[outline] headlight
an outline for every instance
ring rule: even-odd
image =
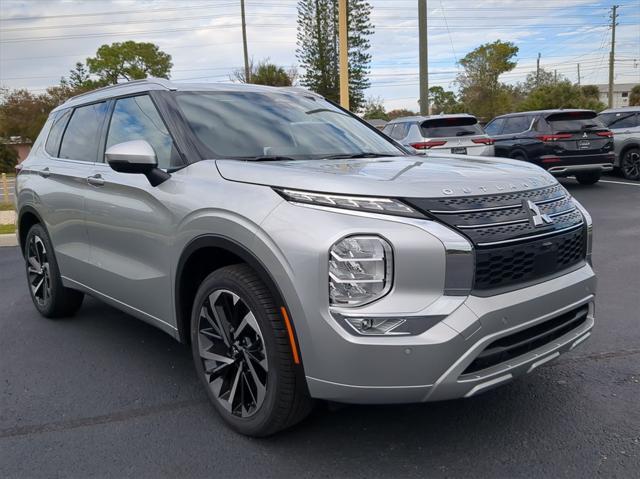
[[[390,290],[393,278],[393,255],[391,247],[388,242],[378,236],[353,236],[340,240],[330,248],[329,269],[329,294],[331,306],[359,306],[373,301],[382,297]]]
[[[277,189],[275,190],[290,202],[320,206],[371,212],[401,216],[424,218],[422,214],[402,202],[395,199],[389,198],[364,197],[360,196],[348,196],[291,190],[287,189]]]

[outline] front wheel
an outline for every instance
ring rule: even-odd
[[[576,174],[576,178],[579,183],[585,185],[592,185],[596,183],[600,180],[601,176],[601,172],[598,171],[594,172],[588,172],[584,173]]]
[[[251,436],[267,436],[286,428],[301,420],[310,412],[312,403],[296,373],[290,340],[286,325],[268,289],[248,265],[233,265],[219,269],[208,276],[202,283],[195,297],[191,320],[191,344],[196,370],[204,385],[211,401],[225,422],[238,432]]]
[[[626,179],[633,180],[640,180],[640,149],[636,148],[632,148],[627,150],[622,158],[621,163],[621,170],[623,175]]]
[[[35,223],[27,233],[24,249],[27,276],[31,297],[34,305],[40,314],[48,318],[66,317],[74,315],[81,306],[84,295],[80,292],[63,286],[57,263],[51,242],[46,231],[42,225]]]

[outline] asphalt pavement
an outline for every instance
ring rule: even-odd
[[[640,461],[640,185],[613,178],[588,188],[566,179],[565,186],[590,210],[595,222],[594,262],[599,278],[596,327],[591,339],[575,350],[518,381],[470,399],[415,405],[387,406],[350,406],[333,410],[321,407],[299,426],[269,439],[249,439],[229,431],[215,414],[195,376],[188,349],[160,331],[90,298],[73,319],[52,321],[39,317],[29,299],[22,265],[17,248],[0,248],[0,478],[58,477],[216,477],[365,477],[595,477],[638,477]]]

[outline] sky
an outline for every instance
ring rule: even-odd
[[[228,82],[232,73],[243,65],[239,0],[0,0],[0,85],[9,88],[26,88],[37,93],[56,83],[79,61],[85,61],[102,44],[128,40],[153,42],[173,58],[172,81]],[[461,69],[457,61],[480,44],[499,39],[515,43],[519,49],[516,69],[503,75],[502,82],[513,83],[524,80],[527,74],[535,70],[537,54],[541,53],[541,66],[575,82],[579,63],[582,84],[603,84],[608,82],[608,63],[611,35],[609,25],[610,7],[619,4],[616,34],[615,83],[640,83],[640,0],[428,0],[429,83],[456,91],[455,77]],[[417,0],[370,0],[375,31],[371,38],[371,85],[365,96],[381,99],[387,108],[419,108]],[[249,55],[257,61],[267,58],[284,67],[296,66],[296,0],[246,0]]]

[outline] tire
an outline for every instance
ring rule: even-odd
[[[640,149],[636,148],[631,148],[626,150],[623,157],[621,159],[620,166],[620,170],[625,178],[631,180],[640,180]]]
[[[42,316],[49,318],[57,318],[73,316],[81,306],[84,297],[83,293],[63,286],[53,247],[46,231],[42,225],[34,224],[27,233],[24,249],[24,253],[28,285],[30,294],[35,307]]]
[[[588,172],[576,174],[576,178],[579,183],[585,185],[592,185],[596,183],[600,180],[601,176],[600,170],[595,172]]]
[[[257,437],[268,436],[291,426],[305,418],[311,410],[313,404],[296,370],[287,328],[271,294],[266,286],[248,265],[241,264],[224,267],[207,276],[200,286],[194,300],[191,321],[191,347],[196,370],[214,407],[229,426],[241,434]]]
[[[520,152],[516,152],[511,155],[511,159],[522,161],[528,161],[526,156],[524,153]]]

